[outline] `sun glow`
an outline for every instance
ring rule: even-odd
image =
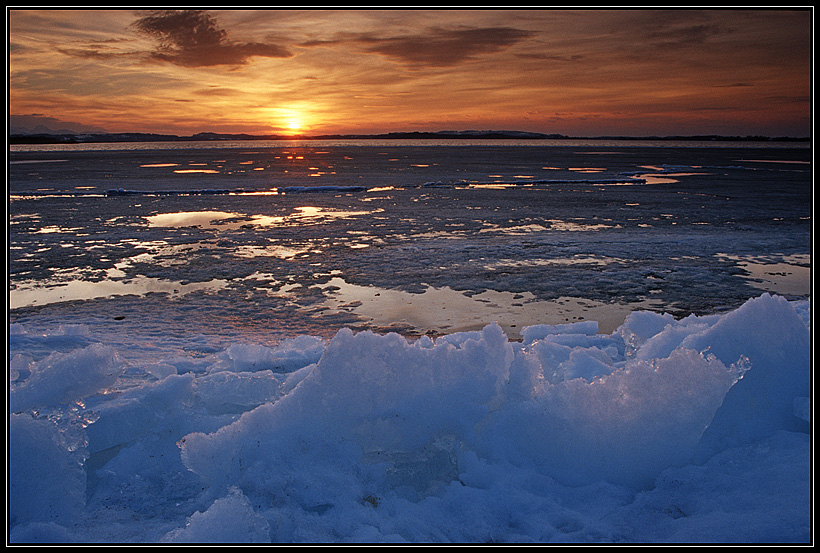
[[[270,127],[273,132],[287,135],[295,135],[308,132],[312,130],[316,121],[315,112],[315,106],[304,102],[297,102],[284,105],[270,106],[264,108],[256,115],[258,119],[267,121]]]

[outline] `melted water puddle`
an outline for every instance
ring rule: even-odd
[[[216,279],[205,282],[185,283],[142,276],[138,276],[127,280],[113,280],[89,281],[80,279],[58,284],[44,284],[40,282],[22,285],[9,292],[9,308],[14,309],[26,307],[33,307],[62,302],[97,299],[116,296],[133,295],[141,296],[151,293],[165,293],[172,297],[182,296],[197,291],[215,292],[222,289],[228,284],[228,280]]]
[[[811,255],[794,255],[784,257],[782,261],[773,261],[772,259],[752,256],[739,256],[724,254],[717,254],[717,256],[734,261],[748,273],[747,279],[752,286],[767,291],[782,294],[801,296],[809,296],[811,292]]]
[[[586,320],[598,321],[600,333],[609,334],[622,324],[626,316],[637,309],[649,309],[654,303],[650,301],[627,305],[602,303],[581,298],[565,297],[550,301],[538,300],[531,292],[515,293],[489,290],[470,296],[447,287],[438,288],[430,287],[421,294],[368,286],[350,284],[340,277],[333,277],[326,286],[333,290],[323,306],[336,310],[346,310],[365,319],[375,326],[408,325],[421,332],[433,331],[447,334],[480,329],[492,322],[497,322],[511,339],[519,339],[521,328],[539,324],[561,324]]]
[[[294,209],[293,213],[283,216],[249,215],[233,212],[211,211],[183,212],[163,213],[145,217],[151,227],[177,228],[190,227],[195,227],[226,230],[236,229],[249,225],[265,226],[311,224],[328,220],[358,216],[369,215],[381,210],[369,211],[348,211],[328,210],[323,208],[310,206],[302,206]]]

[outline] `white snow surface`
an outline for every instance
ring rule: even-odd
[[[412,340],[399,335],[342,329],[330,340],[303,335],[271,348],[242,342],[184,364],[174,357],[142,367],[124,360],[101,336],[92,341],[82,327],[66,326],[49,335],[28,335],[24,325],[11,325],[10,336],[61,343],[62,350],[38,360],[17,354],[9,363],[9,542],[53,542],[256,543],[260,542],[571,543],[807,543],[812,540],[811,375],[810,300],[792,301],[766,293],[727,313],[682,318],[646,311],[634,311],[614,333],[601,335],[593,322],[523,328],[522,341],[513,341],[493,322],[480,330]]]

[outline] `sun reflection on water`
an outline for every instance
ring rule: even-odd
[[[223,230],[240,228],[248,225],[261,226],[312,224],[329,220],[367,215],[382,211],[381,209],[364,211],[344,210],[333,210],[312,206],[298,206],[289,214],[280,216],[243,214],[236,212],[212,211],[191,211],[155,214],[145,217],[151,227],[173,227],[180,228],[187,227],[218,228]]]

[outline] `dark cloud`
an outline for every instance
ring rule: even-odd
[[[653,48],[658,48],[676,50],[693,46],[705,45],[711,38],[725,35],[724,31],[720,25],[710,24],[694,24],[692,25],[682,25],[678,27],[669,29],[658,29],[645,32],[645,41]]]
[[[12,41],[9,41],[8,46],[8,53],[11,54],[23,53],[30,49],[26,46],[18,44]]]
[[[236,89],[217,86],[212,86],[194,91],[193,94],[204,96],[233,96],[242,93]]]
[[[134,28],[141,33],[154,37],[159,40],[159,48],[150,55],[155,59],[187,67],[193,67],[223,65],[243,65],[251,56],[280,58],[289,57],[293,54],[281,45],[264,43],[238,43],[227,40],[227,31],[218,27],[215,19],[204,10],[159,10],[145,15],[133,23]]]
[[[14,115],[10,114],[8,122],[9,126],[9,130],[11,134],[54,133],[69,134],[74,133],[97,132],[106,132],[105,129],[76,122],[66,121],[39,113],[29,113],[31,114]]]
[[[720,47],[721,42],[731,38],[733,33],[731,25],[732,10],[660,10],[625,10],[621,12],[610,12],[615,15],[614,19],[605,18],[610,26],[607,37],[620,43],[623,50],[642,58],[647,55],[656,56],[662,55],[679,56],[688,52],[704,52]],[[640,31],[640,40],[635,40],[635,29]]]
[[[425,34],[382,37],[371,34],[351,35],[332,41],[305,43],[304,46],[329,45],[336,43],[352,43],[358,45],[368,52],[380,54],[398,61],[415,65],[436,66],[452,66],[480,55],[497,52],[531,36],[531,32],[508,27],[487,27],[483,28],[451,29],[434,28]]]
[[[523,59],[529,59],[545,61],[566,62],[575,62],[583,60],[586,56],[580,54],[566,55],[562,55],[538,53],[523,53],[517,54],[517,57]]]
[[[104,49],[93,47],[81,47],[79,48],[56,48],[57,51],[70,56],[86,58],[107,59],[111,59],[123,55],[117,52],[104,51]]]

